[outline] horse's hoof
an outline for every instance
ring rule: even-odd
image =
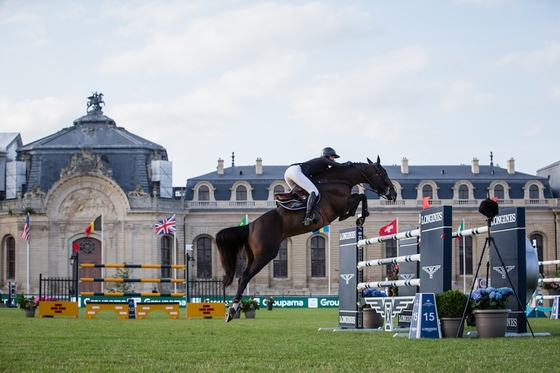
[[[235,316],[237,312],[233,307],[230,307],[228,310],[227,314],[225,319],[226,323],[230,322]]]
[[[356,226],[361,227],[362,227],[365,222],[365,218],[361,217],[359,217],[356,221]]]

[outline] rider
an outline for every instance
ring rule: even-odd
[[[338,163],[333,159],[339,158],[334,149],[330,147],[325,147],[321,152],[321,156],[302,163],[296,163],[291,165],[285,172],[284,178],[292,191],[296,184],[309,193],[307,204],[305,219],[302,223],[307,226],[315,222],[315,216],[313,212],[313,207],[319,195],[319,192],[317,188],[309,178],[325,172],[331,167],[345,167],[346,165]]]

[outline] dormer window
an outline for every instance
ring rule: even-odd
[[[201,201],[209,201],[210,199],[210,192],[208,187],[206,186],[201,186],[198,191],[198,200]]]
[[[236,188],[236,200],[239,201],[246,201],[247,199],[247,189],[245,186],[241,185]]]
[[[494,187],[494,197],[496,197],[500,200],[503,200],[504,198],[504,187],[501,185],[499,184]]]

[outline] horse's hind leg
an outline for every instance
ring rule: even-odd
[[[238,311],[240,302],[242,298],[243,293],[251,279],[265,267],[276,255],[275,253],[273,257],[255,257],[252,261],[249,257],[247,267],[244,271],[238,282],[238,288],[233,300],[232,305],[229,309],[226,315],[226,322],[230,322]]]

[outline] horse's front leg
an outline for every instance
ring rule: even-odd
[[[370,215],[367,208],[367,197],[363,194],[359,194],[355,193],[348,198],[346,212],[339,217],[339,221],[342,221],[348,218],[348,217],[355,216],[358,207],[360,202],[362,203],[362,213],[356,222],[357,225],[360,226],[365,222],[365,218]]]

